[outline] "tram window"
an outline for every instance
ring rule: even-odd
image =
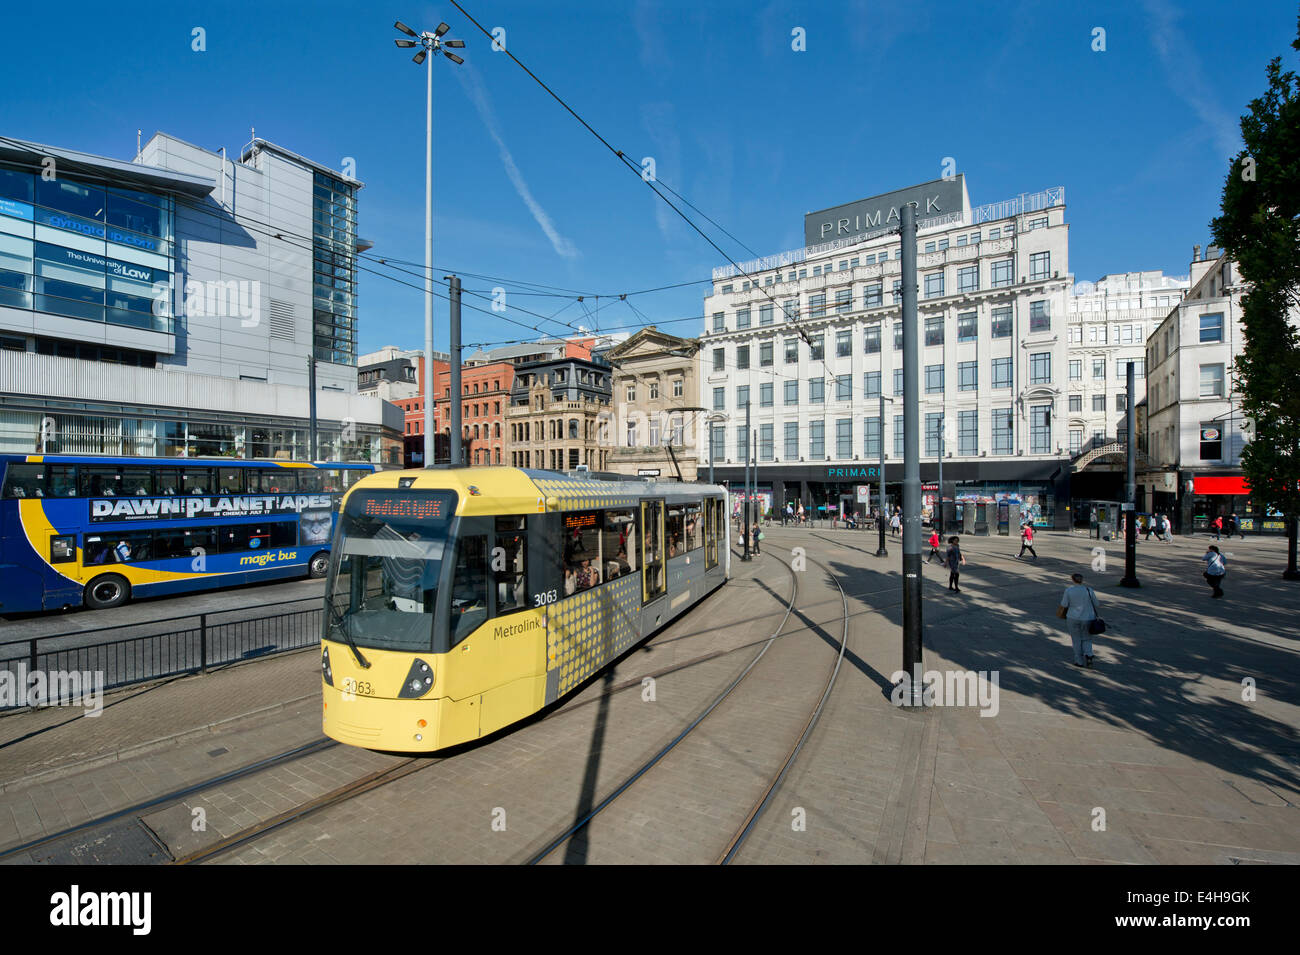
[[[83,553],[84,563],[88,565],[119,563],[132,563],[154,559],[152,533],[148,531],[137,531],[87,536]]]
[[[76,467],[68,465],[49,465],[47,469],[47,494],[51,497],[77,497],[76,482]]]
[[[180,493],[188,495],[207,495],[213,493],[214,482],[212,473],[212,469],[200,467],[181,467],[181,482]]]
[[[323,490],[324,478],[322,472],[316,469],[301,469],[298,474],[299,485],[298,490],[305,493],[318,493]]]
[[[164,467],[156,469],[155,478],[155,493],[162,496],[173,496],[179,494],[181,486],[179,469],[171,467]]]
[[[686,548],[684,539],[685,509],[684,505],[670,505],[667,509],[666,518],[667,557],[672,558],[685,554]]]
[[[522,532],[523,518],[497,518],[496,544],[492,556],[492,568],[496,590],[496,614],[500,615],[527,607],[526,538]]]
[[[635,569],[637,556],[634,510],[610,510],[603,513],[602,548],[605,564],[605,579],[611,579],[629,573]]]
[[[83,466],[80,470],[78,483],[80,496],[85,497],[110,497],[119,495],[121,486],[121,475],[120,470],[110,467],[103,467]]]
[[[583,511],[564,514],[564,589],[566,595],[581,592],[597,585],[602,579],[600,543],[600,511]]]
[[[126,467],[122,469],[120,493],[126,496],[150,496],[153,492],[152,472],[149,468]]]
[[[11,464],[7,468],[3,493],[4,498],[38,498],[44,496],[44,469],[43,465]]]
[[[701,505],[697,503],[690,503],[685,506],[684,531],[684,543],[687,551],[692,551],[700,548],[703,543],[703,524],[701,520]]]
[[[641,544],[643,564],[643,599],[647,602],[664,592],[664,549],[660,531],[663,515],[663,503],[656,501],[648,501],[641,504],[642,520],[642,539]]]
[[[177,528],[155,532],[153,551],[155,559],[195,558],[217,553],[217,530],[213,528]]]
[[[216,493],[224,495],[241,494],[245,492],[245,468],[217,468],[217,476]]]
[[[484,534],[462,537],[457,546],[457,554],[451,603],[451,646],[456,645],[487,620],[486,586],[488,565],[487,561],[486,538]]]

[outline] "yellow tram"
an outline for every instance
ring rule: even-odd
[[[559,699],[722,584],[730,573],[725,491],[715,486],[633,480],[603,480],[584,474],[482,467],[380,472],[358,481],[343,498],[328,578],[322,640],[323,728],[329,738],[376,750],[424,752],[478,739],[528,716]]]

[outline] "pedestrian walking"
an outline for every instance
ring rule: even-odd
[[[1229,517],[1227,525],[1227,531],[1229,539],[1236,535],[1240,536],[1244,541],[1244,534],[1241,529],[1241,525],[1237,516],[1234,511]]]
[[[785,517],[783,521],[783,527],[787,521],[793,522],[794,516],[793,506],[788,501],[785,510]]]
[[[1170,523],[1167,515],[1161,514],[1158,519],[1158,539],[1166,542],[1170,542]]]
[[[1037,556],[1033,546],[1033,539],[1034,535],[1032,523],[1027,523],[1022,528],[1022,545],[1017,557],[1017,560],[1024,556],[1026,548],[1036,561]]]
[[[939,549],[941,541],[937,530],[932,530],[928,543],[931,549],[925,561],[929,563],[932,558],[937,560],[942,565],[945,561],[944,556],[940,554]]]
[[[890,519],[891,535],[896,537],[900,534],[902,523],[901,518],[898,512],[895,512]]]
[[[1073,666],[1090,668],[1093,664],[1093,652],[1091,623],[1099,618],[1095,596],[1091,588],[1085,585],[1083,574],[1075,573],[1071,575],[1072,585],[1066,588],[1056,611],[1058,617],[1066,620],[1073,647]]]
[[[1222,516],[1220,515],[1215,517],[1214,521],[1210,524],[1213,531],[1215,540],[1220,540],[1223,529],[1224,522]]]
[[[802,501],[800,501],[797,510],[797,522],[800,526],[804,523],[805,517],[805,510]]]
[[[945,562],[950,572],[949,585],[949,590],[960,593],[959,585],[960,567],[966,563],[964,557],[961,553],[958,536],[948,538],[949,546],[946,551]]]
[[[750,530],[751,538],[751,550],[753,554],[760,554],[759,543],[764,536],[760,531],[758,523],[754,522]]]
[[[1226,562],[1216,545],[1209,545],[1207,551],[1201,559],[1207,564],[1204,576],[1207,582],[1212,588],[1212,598],[1222,598],[1224,595],[1221,584],[1226,573]]]
[[[1157,525],[1155,515],[1148,515],[1144,520],[1145,526],[1144,530],[1145,532],[1144,541],[1149,541],[1152,534],[1156,532]]]

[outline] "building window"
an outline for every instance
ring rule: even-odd
[[[760,460],[770,462],[774,460],[774,426],[771,422],[759,425],[759,447],[758,452]]]
[[[944,320],[942,316],[934,316],[925,318],[925,346],[940,345],[944,344]]]
[[[1040,280],[1047,279],[1050,274],[1050,252],[1043,252],[1030,255],[1030,280]]]
[[[713,390],[713,408],[716,412],[725,410],[725,387],[715,387]]]
[[[673,397],[683,397],[683,379],[673,379]]]
[[[992,379],[992,387],[995,389],[1012,388],[1012,358],[1006,358],[994,358],[991,363]]]
[[[1037,454],[1047,454],[1051,452],[1051,405],[1046,405],[1031,406],[1031,414],[1030,453]]]
[[[893,371],[893,394],[896,396],[904,394],[904,370],[900,368]]]
[[[825,293],[817,293],[809,296],[809,302],[810,316],[813,318],[820,318],[825,316]]]
[[[649,390],[649,399],[654,400],[659,398],[659,387],[657,382],[653,381],[648,384]]]
[[[811,340],[810,351],[810,356],[813,361],[817,361],[824,360],[824,335],[820,335]]]
[[[790,406],[798,404],[798,382],[795,380],[788,380],[784,382],[784,404]]]
[[[815,404],[824,403],[825,399],[825,380],[821,378],[813,378],[808,380],[809,402]]]
[[[774,343],[771,341],[760,342],[760,367],[771,367],[774,363]]]
[[[927,298],[934,297],[941,297],[944,293],[944,274],[941,270],[940,272],[930,273],[925,276],[925,295]]]
[[[852,375],[840,375],[835,377],[836,401],[852,401]]]
[[[629,385],[626,389],[626,397],[628,402],[636,402],[636,389],[635,385]]]
[[[936,245],[934,241],[930,241],[925,243],[923,251],[928,254],[929,253],[934,253],[936,250]]]
[[[1200,368],[1200,397],[1224,397],[1224,364],[1202,364]]]
[[[1072,455],[1078,454],[1081,449],[1083,438],[1083,429],[1070,429],[1069,434],[1069,450]]]
[[[760,383],[760,407],[773,407],[774,403],[774,385],[770,382]]]
[[[747,463],[751,452],[751,445],[752,437],[746,427],[742,425],[737,427],[736,432],[736,457],[741,464]]]
[[[894,415],[893,422],[894,449],[893,453],[896,458],[903,458],[905,451],[904,415]]]
[[[636,421],[630,420],[626,426],[626,441],[628,447],[637,447],[639,443],[638,434],[638,426]]]
[[[1011,454],[1014,441],[1014,423],[1011,407],[992,409],[991,429],[993,445],[992,450],[994,454]]]
[[[957,329],[959,342],[973,341],[977,339],[977,312],[966,312],[958,314]]]
[[[725,371],[725,348],[715,348],[712,350],[713,366],[715,372]]]
[[[1218,313],[1202,315],[1199,317],[1200,329],[1200,342],[1221,342],[1223,338],[1223,313]]]
[[[836,420],[836,458],[843,460],[852,458],[852,430],[850,417]]]
[[[879,398],[881,393],[881,372],[878,371],[864,373],[864,398]]]
[[[1069,360],[1069,379],[1072,381],[1082,380],[1082,360],[1078,359]]]
[[[746,385],[737,387],[736,392],[737,397],[736,404],[737,409],[744,408],[749,401],[750,397],[750,387]]]
[[[1222,456],[1222,447],[1220,423],[1212,421],[1201,423],[1200,432],[1199,454],[1200,460],[1220,460]]]
[[[1052,379],[1051,370],[1051,352],[1030,354],[1030,384],[1050,384]]]
[[[864,306],[868,308],[874,307],[878,307],[882,305],[882,283],[878,282],[865,285],[864,292]]]
[[[991,262],[991,287],[995,288],[1006,287],[1013,284],[1013,259],[1007,259]]]
[[[837,357],[852,357],[852,330],[842,330],[836,332],[836,353]]]
[[[942,447],[941,443],[942,433],[942,413],[926,413],[925,418],[925,448],[924,455],[929,456],[937,456],[941,454]]]
[[[979,287],[979,269],[977,264],[972,266],[962,267],[958,269],[958,291],[964,293],[978,291]]]
[[[745,329],[751,326],[750,309],[747,308],[736,311],[736,325],[737,329]]]
[[[973,410],[959,412],[958,453],[964,456],[973,456],[978,454],[978,412]]]
[[[991,318],[991,337],[995,339],[1012,336],[1012,311],[1010,307],[1003,306],[992,309]]]
[[[761,326],[772,325],[774,322],[774,307],[770,304],[765,305],[761,305],[759,310],[760,314],[759,321]]]
[[[900,350],[903,348],[903,324],[901,320],[895,320],[894,325],[894,350]]]
[[[1134,372],[1135,380],[1145,378],[1145,359],[1125,359],[1116,362],[1116,377],[1121,380],[1126,380],[1127,372],[1126,365],[1131,362],[1134,366]]]
[[[1094,380],[1105,380],[1105,358],[1094,358],[1093,363],[1092,376]]]
[[[959,380],[959,391],[973,391],[978,389],[978,365],[977,361],[958,362]]]
[[[1033,230],[1047,227],[1048,223],[1048,217],[1042,217],[1031,220],[1028,224],[1028,230],[1032,231]]]
[[[1092,412],[1105,412],[1105,395],[1094,395],[1091,400]]]
[[[1073,394],[1068,397],[1069,405],[1069,412],[1074,413],[1082,413],[1082,395]]]
[[[736,365],[737,369],[748,369],[750,366],[750,347],[747,345],[737,346],[736,355]]]
[[[1029,329],[1031,332],[1046,331],[1050,330],[1050,319],[1048,311],[1048,302],[1044,300],[1030,302],[1030,325]]]
[[[713,312],[713,331],[716,333],[720,333],[725,331],[725,312]]]
[[[788,322],[793,322],[797,320],[799,316],[798,299],[792,299],[784,302],[783,307],[784,320]]]
[[[798,457],[799,427],[797,422],[784,422],[784,456],[787,461],[795,461]]]
[[[784,363],[796,363],[798,360],[798,343],[797,339],[789,338],[784,340]]]
[[[825,429],[823,421],[811,421],[809,425],[809,451],[810,459],[819,461],[825,458]]]
[[[926,393],[942,393],[944,389],[944,367],[941,363],[934,365],[927,365],[925,368],[925,383]]]
[[[881,438],[880,429],[881,419],[877,417],[864,418],[864,438],[863,453],[865,458],[879,458],[881,451]],[[842,455],[843,458],[849,455]]]
[[[851,289],[842,289],[836,291],[836,312],[842,314],[850,311],[852,302],[852,293]]]
[[[866,354],[874,354],[881,352],[881,335],[879,325],[864,328],[864,350]]]
[[[1126,412],[1127,408],[1127,397],[1125,393],[1119,393],[1115,395],[1115,410],[1118,412]]]
[[[897,304],[901,303],[901,279],[894,279],[892,283],[892,296],[893,304]]]

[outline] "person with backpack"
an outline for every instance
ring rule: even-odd
[[[1084,576],[1078,572],[1071,575],[1072,585],[1066,588],[1056,611],[1057,616],[1066,620],[1072,643],[1074,660],[1073,666],[1091,668],[1093,664],[1093,648],[1092,644],[1093,622],[1100,621],[1094,592],[1084,584]]]
[[[1221,584],[1226,573],[1226,563],[1217,546],[1209,545],[1207,551],[1201,559],[1206,563],[1205,579],[1213,589],[1212,598],[1222,598],[1224,595]]]
[[[950,572],[949,585],[949,590],[960,593],[959,585],[960,567],[965,564],[965,559],[960,550],[958,536],[949,537],[949,542],[944,561]]]
[[[941,565],[945,563],[944,556],[939,553],[940,538],[937,529],[933,529],[928,542],[931,549],[925,561],[929,563],[932,559],[936,559]]]
[[[1025,523],[1022,528],[1022,545],[1017,557],[1019,560],[1024,554],[1027,548],[1036,561],[1037,556],[1033,546],[1033,538],[1034,536],[1032,523]]]

